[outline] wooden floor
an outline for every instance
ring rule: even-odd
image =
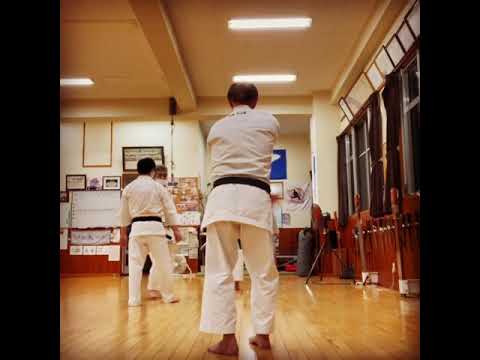
[[[315,277],[306,289],[304,280],[293,275],[281,275],[275,330],[272,337],[272,351],[257,351],[249,346],[247,339],[252,334],[249,299],[249,280],[242,283],[242,292],[236,297],[239,319],[237,323],[237,337],[240,349],[239,359],[419,359],[419,317],[420,299],[402,299],[398,293],[382,288],[356,288],[352,285],[321,285]],[[218,340],[220,336],[201,333],[198,330],[203,278],[185,279],[177,278],[175,284],[176,293],[182,298],[179,304],[164,304],[160,301],[145,300],[141,308],[127,308],[128,279],[124,277],[108,277],[61,278],[61,359],[232,359],[207,353],[207,347]],[[328,282],[337,282],[340,280],[332,279]],[[144,291],[147,282],[144,277]]]

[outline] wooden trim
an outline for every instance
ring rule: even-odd
[[[91,165],[86,165],[85,162],[85,147],[86,127],[87,121],[84,121],[83,132],[83,142],[82,161],[82,167],[87,168],[111,167],[112,167],[112,162],[113,154],[112,156],[113,150],[113,122],[114,121],[110,120],[110,160],[109,164]]]

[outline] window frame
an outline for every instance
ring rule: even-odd
[[[418,47],[415,51],[415,55],[402,67],[400,71],[402,87],[401,118],[402,149],[403,167],[403,181],[405,193],[410,195],[415,194],[418,190],[415,189],[415,174],[413,152],[413,137],[410,124],[410,116],[411,112],[417,105],[420,106],[420,53]],[[414,61],[416,61],[418,77],[418,96],[411,100],[409,100],[408,85],[408,78],[407,71],[409,67]]]

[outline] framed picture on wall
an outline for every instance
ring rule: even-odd
[[[392,61],[395,67],[400,61],[401,61],[405,53],[405,52],[396,34],[394,34],[387,44],[386,47],[387,52]]]
[[[272,180],[287,180],[287,154],[286,149],[273,149],[272,164],[270,178]]]
[[[121,188],[121,177],[119,176],[103,176],[102,179],[103,190],[120,190]]]
[[[66,175],[66,189],[67,191],[80,190],[85,190],[87,182],[86,175]]]
[[[68,203],[69,201],[69,195],[68,191],[60,191],[60,202],[63,203]]]
[[[277,199],[283,199],[284,197],[284,191],[283,182],[271,182],[270,184],[271,192],[271,196],[276,198]]]
[[[151,146],[147,147],[122,147],[122,151],[123,171],[137,171],[137,162],[142,159],[148,157],[152,158],[155,162],[157,166],[165,164],[164,150],[164,146]]]

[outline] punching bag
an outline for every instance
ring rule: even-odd
[[[314,253],[314,245],[312,232],[310,228],[306,228],[299,232],[298,237],[297,265],[297,275],[303,277],[308,276],[311,267],[313,262]]]

